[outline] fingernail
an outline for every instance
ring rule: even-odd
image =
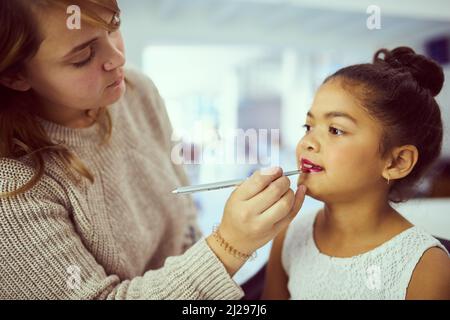
[[[280,168],[278,167],[267,167],[269,168],[264,168],[260,170],[261,174],[264,175],[273,175],[277,173]]]

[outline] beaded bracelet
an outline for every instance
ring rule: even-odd
[[[213,235],[216,240],[223,249],[237,259],[247,261],[251,261],[255,259],[257,255],[255,250],[254,254],[249,254],[243,253],[239,251],[229,244],[220,234],[218,230],[218,226],[214,226],[213,231]]]

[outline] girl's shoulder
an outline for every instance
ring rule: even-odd
[[[415,267],[408,287],[406,298],[409,299],[450,299],[450,258],[448,253],[445,249],[438,247],[433,247],[426,250]]]

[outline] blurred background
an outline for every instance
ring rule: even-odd
[[[382,47],[390,48],[405,45],[436,60],[444,67],[446,79],[450,78],[450,0],[418,0],[376,1],[352,0],[329,1],[295,0],[119,0],[123,21],[122,28],[127,50],[128,65],[142,71],[152,78],[164,99],[177,138],[182,139],[184,161],[193,163],[185,165],[192,184],[205,183],[246,177],[259,168],[278,163],[286,170],[296,170],[295,147],[304,132],[303,125],[315,91],[324,78],[343,66],[370,61],[375,51]],[[413,222],[436,236],[450,240],[450,85],[448,80],[438,98],[445,127],[444,146],[442,156],[422,183],[415,198],[397,209]],[[195,194],[194,198],[198,207],[201,227],[205,233],[209,233],[213,225],[220,222],[223,207],[231,191],[231,189]],[[246,161],[225,161],[223,148],[230,133],[236,128],[257,131],[249,134],[258,143],[238,142],[235,148]],[[234,278],[242,284],[266,262],[271,244],[258,251],[258,259],[247,264]],[[301,212],[316,210],[322,204],[308,197]],[[291,182],[295,189],[295,176]]]

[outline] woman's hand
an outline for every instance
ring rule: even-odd
[[[291,222],[298,212],[304,200],[305,194],[300,187],[295,194],[290,188],[290,180],[282,174],[281,168],[272,168],[262,171],[257,171],[234,191],[226,203],[222,221],[219,227],[218,232],[225,241],[235,249],[246,254],[250,254],[270,241]],[[232,256],[210,236],[207,240],[210,246],[231,274],[237,271],[244,262]]]

